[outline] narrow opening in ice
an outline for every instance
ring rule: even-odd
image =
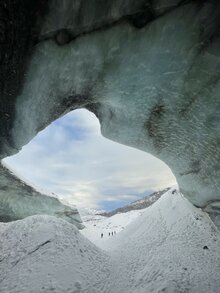
[[[47,128],[42,131],[16,155],[4,159],[4,162],[22,179],[42,192],[56,196],[66,203],[77,205],[79,207],[86,207],[110,210],[129,203],[153,192],[167,187],[176,184],[175,178],[169,167],[161,161],[150,155],[140,151],[111,141],[103,137],[100,132],[100,125],[98,120],[93,113],[83,109],[79,109],[69,113],[50,124]]]

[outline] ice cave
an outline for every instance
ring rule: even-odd
[[[220,228],[220,98],[220,2],[216,0],[105,0],[27,0],[21,1],[3,0],[0,4],[0,91],[1,95],[0,112],[0,149],[1,159],[16,153],[38,133],[53,121],[72,110],[84,108],[94,113],[100,121],[102,135],[112,140],[147,152],[162,160],[170,167],[176,178],[181,192],[189,203],[207,213],[215,224]],[[147,292],[141,285],[147,277],[141,270],[137,277],[140,281],[137,291],[122,291],[119,283],[116,291],[102,285],[84,290],[80,282],[76,280],[74,289],[70,286],[63,290],[59,286],[55,289],[51,286],[34,292]],[[220,276],[203,287],[190,290],[185,283],[184,291],[179,283],[173,281],[168,284],[148,288],[150,292],[218,292]],[[13,185],[22,184],[10,175],[7,170],[1,168],[1,183],[0,189],[9,200],[12,193],[16,195],[16,205],[12,209],[19,205],[19,197]],[[73,228],[63,226],[63,222],[58,225],[52,217],[48,224],[54,232],[50,239],[45,240],[42,245],[48,246],[54,237],[67,237],[63,234],[56,234],[56,224],[67,233],[77,233]],[[50,202],[44,208],[48,211],[53,204],[55,212],[61,213],[64,218],[70,218],[75,211],[69,210],[55,202]],[[25,229],[30,226],[40,230],[45,218],[39,220],[27,218],[25,222]],[[108,257],[91,246],[91,253],[97,256],[97,261],[104,262]],[[33,292],[24,290],[7,289],[9,285],[3,282],[2,292]],[[155,269],[152,273],[151,281],[160,279],[162,272]],[[180,214],[184,212],[184,202],[177,201]],[[83,240],[81,254],[91,245]],[[20,222],[12,223],[10,227],[20,230]],[[9,271],[16,263],[16,259],[10,259]],[[203,253],[208,253],[209,246],[205,244]],[[39,250],[41,243],[27,255]],[[197,284],[204,281],[197,276]],[[102,271],[107,274],[108,269],[104,266]],[[23,271],[23,281],[28,273]],[[211,264],[207,269],[211,273]],[[101,281],[96,278],[96,285]],[[68,238],[66,246],[71,242]],[[0,264],[5,259],[1,257]],[[83,256],[78,263],[83,262]],[[26,190],[27,194],[33,190]]]
[[[73,109],[86,108],[93,112],[100,120],[102,134],[111,139],[140,149],[150,153],[164,161],[171,168],[177,179],[181,192],[196,206],[208,211],[216,223],[219,218],[219,191],[220,187],[219,150],[219,110],[220,104],[219,95],[219,1],[134,1],[108,1],[104,3],[97,1],[50,1],[25,1],[21,4],[3,1],[1,5],[2,22],[1,27],[1,122],[0,127],[1,149],[1,158],[15,153],[53,120]]]

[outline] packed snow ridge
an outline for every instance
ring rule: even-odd
[[[180,193],[173,194],[169,191],[154,204],[143,210],[141,214],[121,231],[110,237],[97,238],[95,232],[87,233],[86,229],[82,231],[90,240],[86,238],[72,225],[63,220],[48,216],[34,216],[18,221],[4,224],[0,223],[0,283],[1,293],[32,293],[47,292],[64,293],[68,292],[105,293],[126,293],[167,292],[218,293],[220,286],[220,234],[207,215],[184,199]],[[102,232],[108,232],[108,226],[103,223]],[[136,211],[132,211],[122,215],[126,223],[126,215]],[[118,215],[114,215],[111,220],[116,223],[116,219]],[[121,223],[122,218],[118,220],[118,227]]]

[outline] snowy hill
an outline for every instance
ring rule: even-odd
[[[96,293],[101,293],[104,276],[107,278],[109,270],[109,257],[99,249],[82,236],[74,226],[63,220],[48,216],[32,216],[19,221],[4,224],[0,223],[0,293],[47,293],[51,292],[58,293],[87,292]]]
[[[145,212],[146,208],[156,202],[161,196],[167,192],[171,188],[168,188],[158,192],[154,192],[154,193],[141,199],[131,203],[121,208],[116,209],[110,212],[102,212],[97,210],[89,209],[80,209],[79,212],[85,227],[82,234],[90,239],[92,237],[93,241],[97,244],[101,241],[101,234],[103,234],[104,241],[111,236],[111,237],[124,229],[128,225]],[[173,189],[172,188],[171,193]]]
[[[83,224],[85,227],[82,232],[82,234],[93,242],[97,245],[100,245],[104,241],[109,240],[109,237],[115,236],[115,235],[123,230],[131,223],[141,215],[145,212],[146,209],[142,209],[140,210],[132,210],[125,213],[119,213],[114,215],[110,217],[107,217],[97,214],[100,211],[96,211],[96,214],[91,214],[84,216],[81,213],[81,217],[83,221]],[[101,234],[103,234],[103,238],[101,238]]]
[[[97,245],[101,245],[104,241],[108,241],[110,237],[115,236],[115,235],[123,230],[132,222],[142,214],[144,213],[145,209],[141,210],[139,210],[127,212],[128,213],[115,214],[114,216],[110,217],[106,217],[98,215],[92,217],[90,216],[89,220],[85,221],[84,222],[84,217],[82,217],[83,223],[85,227],[82,231],[82,234],[93,242]],[[101,238],[101,234],[103,234],[103,238]]]
[[[87,233],[90,241],[80,234],[85,233],[84,229],[80,232],[74,227],[61,219],[45,216],[33,216],[20,221],[0,225],[0,275],[1,293],[31,293],[46,292],[64,293],[68,292],[103,293],[146,293],[150,292],[157,293],[161,292],[174,293],[182,292],[203,293],[219,293],[220,283],[220,236],[219,232],[206,214],[193,206],[178,193],[174,194],[168,192],[153,205],[146,209],[129,225],[112,237],[105,237],[97,241],[95,233]],[[115,221],[119,215],[115,215]],[[96,243],[98,247],[90,242]]]

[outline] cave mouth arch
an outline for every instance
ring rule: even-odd
[[[38,133],[36,137],[17,154],[3,160],[6,164],[33,185],[38,187],[39,191],[43,190],[52,193],[65,202],[79,206],[110,210],[140,198],[153,192],[176,184],[175,178],[170,169],[163,162],[149,154],[114,142],[104,138],[101,134],[99,121],[93,113],[85,109],[79,109],[70,112],[53,122],[42,131]]]

